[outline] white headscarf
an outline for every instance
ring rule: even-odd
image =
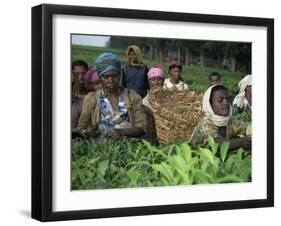
[[[211,92],[214,87],[218,85],[217,83],[216,85],[210,86],[204,94],[203,99],[203,109],[205,113],[206,117],[210,118],[215,125],[218,126],[226,126],[230,122],[232,114],[232,108],[230,105],[230,109],[229,114],[228,116],[220,116],[215,114],[211,106],[210,102],[210,98]]]
[[[246,109],[248,105],[248,102],[246,98],[245,97],[245,90],[247,86],[251,86],[252,84],[252,77],[251,75],[247,75],[239,82],[238,86],[240,89],[239,93],[236,96],[233,101],[233,106],[238,106],[236,107]]]

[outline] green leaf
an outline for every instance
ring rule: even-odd
[[[202,183],[207,184],[205,183],[210,183],[210,175],[207,175],[209,174],[203,172],[200,170],[195,170],[193,173],[193,178],[194,176],[193,180],[198,184],[200,183],[200,184]]]
[[[143,141],[143,142],[148,150],[149,151],[152,153],[156,153],[165,158],[167,157],[162,151],[161,149],[159,150],[150,144],[148,141],[144,140]]]
[[[209,144],[214,155],[216,154],[217,150],[219,145],[215,142],[214,138],[210,135],[208,137],[208,144]]]
[[[163,174],[164,178],[165,176],[166,178],[169,182],[172,182],[173,178],[173,174],[169,166],[164,162],[160,163],[162,164],[154,164],[153,167],[154,169],[162,174]]]
[[[184,182],[184,184],[191,184],[192,182],[189,176],[188,172],[190,168],[190,164],[189,166],[182,157],[177,155],[178,156],[175,156],[171,157],[171,162],[174,169],[180,174],[181,178]]]
[[[170,159],[169,159],[172,164],[174,168],[179,168],[183,170],[186,170],[187,169],[187,165],[185,161],[182,157],[178,155],[173,155],[175,156],[170,157]]]
[[[239,182],[244,182],[242,181],[244,180],[239,177],[235,175],[227,175],[227,176],[220,178],[215,181],[218,183],[224,183]]]
[[[237,158],[238,160],[242,160],[242,155],[244,151],[244,149],[243,148],[239,148],[237,151]]]
[[[97,173],[99,176],[103,176],[103,178],[108,167],[109,161],[110,160],[105,160],[103,161],[98,164]]]
[[[192,158],[192,154],[190,146],[185,143],[184,143],[180,145],[184,158],[186,162],[190,162],[191,158]]]
[[[220,149],[221,159],[223,162],[225,161],[229,147],[229,141],[224,141],[221,145]]]
[[[180,155],[182,150],[181,149],[178,144],[177,146],[176,144],[176,154],[179,155]]]
[[[200,152],[202,156],[206,158],[211,164],[215,164],[214,154],[208,149],[207,148],[203,148],[199,147]]]
[[[246,133],[247,136],[252,135],[252,125],[250,124],[247,126]]]

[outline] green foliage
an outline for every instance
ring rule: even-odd
[[[232,117],[233,120],[237,120],[245,122],[251,122],[251,114],[245,111],[242,111],[244,112],[234,114]]]
[[[228,150],[229,146],[228,142],[223,143],[219,146],[210,135],[209,140],[210,149],[206,147],[191,148],[188,144],[184,143],[180,144],[165,145],[157,147],[145,140],[141,140],[125,138],[115,141],[100,142],[93,139],[86,140],[78,139],[72,141],[72,189],[76,190],[85,189],[96,189],[113,188],[136,187],[158,186],[173,185],[187,185],[207,183],[218,183],[243,182],[251,180],[251,154],[241,148],[232,152]],[[219,157],[217,151],[220,147]]]

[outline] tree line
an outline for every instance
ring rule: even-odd
[[[178,58],[184,65],[197,65],[203,67],[210,67],[223,68],[233,72],[251,73],[251,43],[234,42],[212,41],[169,39],[147,38],[133,37],[111,36],[106,46],[112,48],[117,48],[125,50],[130,45],[138,45],[141,49],[145,58],[161,62],[168,62],[173,58]]]

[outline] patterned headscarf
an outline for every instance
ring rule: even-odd
[[[121,62],[118,56],[111,52],[105,52],[98,56],[95,62],[95,67],[96,65],[97,72],[100,78],[106,73],[110,71],[115,71],[119,73],[121,72]]]
[[[128,60],[129,62],[129,54],[133,49],[133,52],[136,54],[137,58],[137,62],[135,63],[131,63],[133,62],[129,63],[133,66],[145,67],[144,66],[146,65],[143,62],[143,57],[141,51],[139,47],[135,45],[132,45],[128,47],[126,52]]]

